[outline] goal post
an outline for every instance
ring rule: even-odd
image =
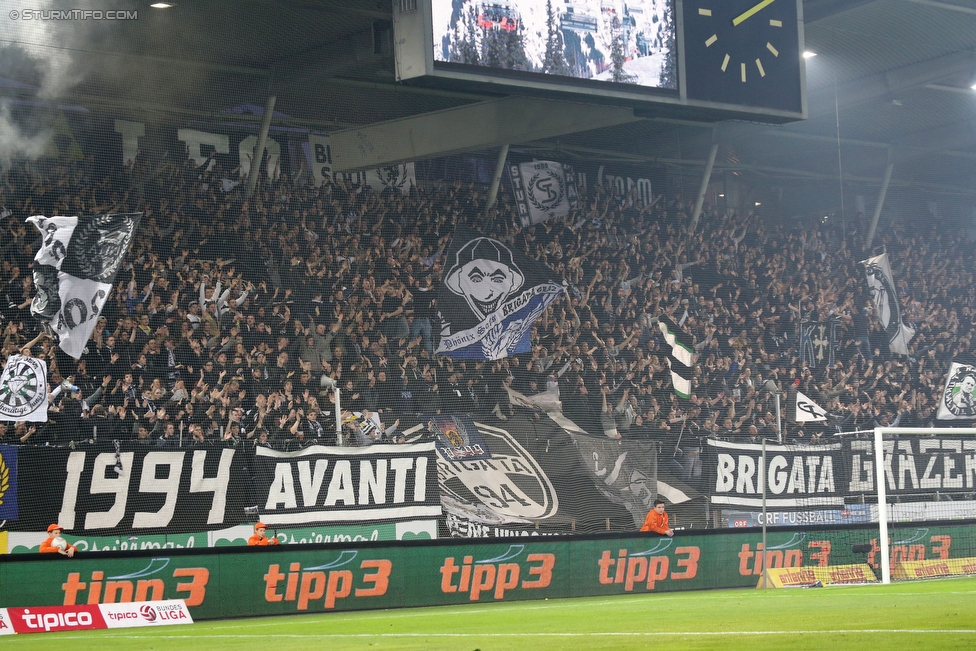
[[[888,499],[886,470],[890,470],[890,465],[885,460],[885,440],[905,436],[920,436],[934,438],[946,436],[961,437],[971,437],[973,441],[966,441],[965,449],[976,453],[976,428],[921,428],[879,427],[874,429],[874,450],[879,534],[878,543],[882,584],[891,583],[891,542],[889,536],[889,527],[890,513]],[[969,467],[968,462],[962,470],[966,475],[967,483],[971,479],[968,475]],[[892,456],[896,452],[892,443]],[[960,484],[963,478],[959,476]]]

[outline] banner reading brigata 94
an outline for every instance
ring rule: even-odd
[[[452,358],[483,359],[493,360],[530,351],[529,335],[532,325],[564,291],[561,279],[548,267],[514,251],[500,241],[459,228],[454,234],[447,257],[444,281],[438,296],[442,325],[441,340],[437,351]]]

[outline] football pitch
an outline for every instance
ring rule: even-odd
[[[685,649],[871,649],[875,651],[894,648],[976,649],[976,577],[864,586],[766,590],[742,589],[504,603],[210,621],[185,626],[12,636],[3,639],[3,650],[64,648],[109,650],[266,649],[308,650],[381,649],[521,650],[542,651],[553,649],[651,649],[669,647]]]

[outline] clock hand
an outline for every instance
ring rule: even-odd
[[[776,0],[763,0],[733,19],[733,25],[737,26],[775,1]]]

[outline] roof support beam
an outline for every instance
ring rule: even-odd
[[[637,121],[632,109],[525,97],[508,97],[336,132],[331,135],[331,145],[334,167],[337,171],[352,171],[374,168],[400,162],[420,160],[457,153],[476,151],[627,123]]]
[[[935,0],[904,0],[904,1],[919,5],[940,9],[941,9],[976,15],[976,8],[963,6]]]
[[[970,74],[976,65],[976,53],[971,50],[963,50],[843,83],[837,87],[837,98],[839,106],[846,106],[860,103],[898,91],[935,82],[962,73]],[[810,94],[809,118],[831,114],[835,109],[835,98],[828,88],[824,88],[819,92]]]
[[[811,3],[804,3],[803,12],[804,24],[810,24],[850,10],[862,5],[871,3],[877,0],[820,0],[819,2]]]

